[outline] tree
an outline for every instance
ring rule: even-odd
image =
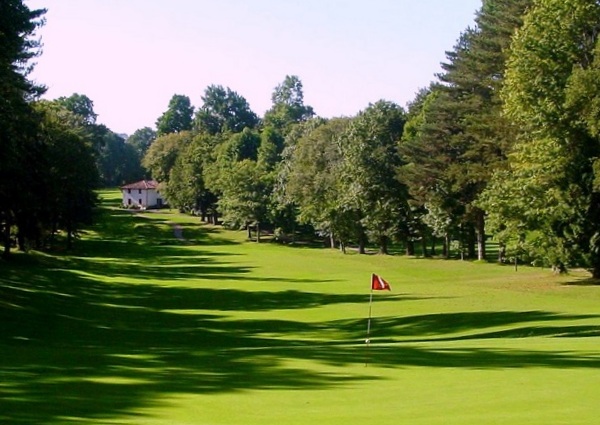
[[[298,76],[291,76],[287,75],[281,84],[276,87],[271,97],[273,105],[270,110],[265,113],[264,121],[266,125],[279,129],[286,133],[289,131],[289,127],[293,124],[305,121],[311,118],[314,114],[313,107],[304,104],[303,85]]]
[[[229,88],[226,89],[219,85],[212,85],[207,87],[202,98],[203,102],[203,106],[197,111],[194,120],[194,128],[201,132],[205,132],[212,135],[223,132],[228,131],[236,133],[240,132],[246,128],[253,129],[259,124],[259,118],[251,109],[245,98]]]
[[[207,189],[218,198],[217,205],[224,225],[237,228],[246,228],[250,237],[252,227],[256,227],[257,241],[260,241],[260,227],[268,222],[269,214],[269,202],[273,185],[272,178],[273,174],[268,171],[265,161],[258,162],[261,135],[257,132],[247,128],[240,133],[223,135],[223,141],[217,144],[213,150],[212,161],[204,166],[204,179]]]
[[[41,53],[41,43],[33,37],[36,31],[44,22],[45,9],[31,10],[20,0],[7,0],[0,3],[0,225],[0,238],[4,247],[3,256],[8,257],[11,246],[11,233],[18,217],[27,214],[27,205],[42,189],[39,181],[35,179],[34,173],[41,155],[36,135],[39,127],[39,118],[33,114],[29,102],[43,93],[45,89],[27,78],[33,67],[30,60]]]
[[[97,115],[94,111],[94,105],[92,100],[85,95],[75,93],[68,97],[59,97],[56,101],[57,103],[83,120],[83,124],[88,125],[92,125],[96,124]]]
[[[184,148],[184,147],[190,143],[193,136],[191,132],[185,131],[178,133],[172,133],[160,136],[152,143],[142,161],[142,165],[150,172],[153,178],[160,182],[168,182],[170,173],[176,162],[179,154]]]
[[[398,178],[407,185],[410,194],[408,202],[411,214],[415,221],[416,236],[421,238],[423,256],[428,256],[427,238],[432,237],[432,250],[431,255],[435,255],[435,237],[441,237],[447,238],[452,223],[447,212],[433,201],[437,199],[432,188],[437,187],[433,173],[425,171],[424,165],[433,158],[426,156],[434,153],[436,149],[428,150],[433,146],[428,143],[423,143],[426,126],[432,115],[431,108],[439,93],[433,83],[430,87],[419,90],[415,98],[408,106],[407,118],[399,148],[400,153],[406,161],[397,171]]]
[[[192,129],[192,120],[194,108],[191,104],[189,97],[182,95],[174,94],[169,102],[168,109],[156,120],[157,135],[160,136],[166,135],[172,133],[178,133],[184,131],[188,131]]]
[[[478,259],[485,259],[485,212],[477,201],[495,170],[502,167],[515,134],[514,128],[502,113],[502,103],[499,94],[503,81],[507,47],[515,30],[522,24],[522,15],[532,0],[485,0],[476,17],[476,27],[465,30],[461,35],[454,49],[446,53],[448,61],[443,66],[444,72],[439,75],[440,83],[430,88],[430,92],[417,108],[422,112],[417,113],[410,124],[402,150],[408,161],[409,183],[413,197],[420,200],[421,206],[428,204],[432,209],[425,214],[442,213],[443,217],[430,217],[432,222],[449,224],[445,236],[448,241],[452,232],[462,247],[466,247],[470,256],[474,256],[476,242]]]
[[[284,142],[283,136],[275,129],[271,127],[265,127],[260,134],[260,144],[257,151],[257,160],[266,171],[272,172],[281,159],[281,154],[283,150]]]
[[[490,219],[495,225],[493,230],[518,248],[533,261],[552,266],[556,271],[563,271],[573,265],[589,266],[594,277],[600,277],[600,193],[594,183],[596,176],[596,158],[600,157],[600,143],[594,129],[594,110],[597,99],[596,83],[582,87],[588,77],[594,75],[600,22],[600,5],[594,0],[540,0],[535,2],[526,16],[524,25],[514,38],[506,72],[506,82],[502,92],[507,116],[519,126],[520,133],[509,159],[507,171],[496,173],[490,189],[483,200],[490,211]]]
[[[170,172],[169,183],[165,192],[170,205],[183,211],[199,211],[204,222],[210,215],[214,216],[216,197],[206,188],[205,179],[205,169],[212,159],[210,155],[218,141],[212,136],[205,134],[197,134],[191,142],[182,148],[173,167]]]
[[[408,234],[402,226],[407,221],[407,212],[408,192],[406,186],[396,178],[396,170],[404,163],[398,151],[398,143],[401,138],[406,117],[404,110],[394,103],[382,100],[370,105],[353,120],[343,137],[341,147],[343,156],[342,173],[344,185],[342,186],[343,200],[346,209],[358,211],[361,217],[361,222],[370,240],[378,244],[380,253],[388,254],[388,244],[393,237],[400,236],[406,241]]]
[[[34,105],[42,117],[42,130],[40,134],[40,138],[43,144],[44,159],[43,166],[46,193],[44,197],[37,200],[36,204],[45,210],[51,234],[55,233],[58,228],[64,230],[67,237],[67,247],[71,249],[75,237],[82,225],[92,223],[93,208],[96,204],[96,196],[94,191],[98,185],[98,176],[92,144],[86,138],[87,134],[75,124],[77,120],[74,114],[62,106],[61,102],[49,102],[43,101]]]
[[[340,242],[342,249],[352,236],[346,229],[345,211],[340,207],[341,187],[341,177],[342,153],[340,143],[340,139],[350,124],[350,118],[338,118],[327,121],[317,118],[302,136],[296,142],[290,156],[284,183],[286,199],[298,207],[298,218],[301,223],[310,224],[319,234],[330,237],[330,246],[334,247],[336,238]]]
[[[246,128],[242,132],[230,135],[228,139],[224,143],[224,148],[227,152],[227,158],[236,161],[241,161],[245,159],[257,160],[259,148],[261,144],[261,137],[259,133]]]
[[[251,236],[251,228],[256,227],[256,242],[260,242],[261,225],[265,223],[268,215],[268,204],[271,186],[267,176],[257,162],[250,159],[244,159],[233,164],[229,172],[220,179],[220,194],[218,204],[219,210],[222,215],[223,223],[227,226],[247,229],[249,239]]]
[[[139,158],[143,158],[151,144],[156,138],[156,132],[149,127],[145,127],[135,131],[133,134],[126,139],[126,143],[134,148],[138,154]]]
[[[422,92],[410,106],[409,117],[399,150],[405,162],[398,170],[398,177],[408,186],[410,194],[409,203],[414,215],[421,215],[421,222],[427,224],[433,235],[444,239],[444,255],[449,256],[450,241],[453,237],[462,240],[459,234],[465,216],[464,199],[454,178],[460,171],[457,155],[460,151],[456,146],[456,138],[460,131],[457,127],[459,120],[459,110],[449,94],[438,85],[433,85],[428,89]],[[427,231],[421,227],[419,236],[423,239]]]
[[[112,187],[122,185],[127,182],[141,180],[144,176],[144,171],[141,165],[141,158],[138,152],[134,146],[125,142],[123,138],[102,125],[97,127],[103,131],[102,144],[98,153],[98,161],[97,159],[101,185],[105,187]]]

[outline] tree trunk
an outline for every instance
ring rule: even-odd
[[[329,236],[330,236],[330,248],[335,249],[335,241],[334,236],[332,231]]]
[[[467,258],[472,259],[476,257],[476,239],[475,230],[473,226],[469,225],[468,227],[467,236]]]
[[[55,242],[58,226],[56,220],[55,221],[53,218],[52,223],[50,238],[49,243],[51,247],[53,247]]]
[[[10,239],[10,231],[11,225],[9,220],[7,219],[5,223],[5,225],[3,233],[3,243],[4,247],[2,256],[4,259],[8,259],[10,255],[11,242]]]
[[[483,211],[478,211],[477,217],[476,230],[477,241],[478,253],[477,251],[478,260],[486,260],[486,246],[485,223],[485,217]]]
[[[366,252],[366,243],[363,237],[359,239],[358,253],[361,254],[365,254]]]
[[[246,226],[247,228],[247,237],[250,241],[252,239],[251,228],[250,224],[248,222]]]
[[[450,237],[448,233],[446,233],[444,237],[443,254],[443,255],[447,260],[450,256]]]
[[[359,245],[358,250],[359,254],[365,254],[366,252],[366,248],[367,238],[363,228],[362,229],[362,225],[359,231],[359,242],[358,240]]]
[[[381,236],[379,239],[379,253],[384,255],[388,255],[388,238],[385,236]]]
[[[405,252],[407,256],[414,256],[415,254],[415,246],[414,241],[410,240],[407,240],[406,243],[406,247]]]
[[[436,254],[436,237],[434,236],[432,236],[431,247],[431,256],[435,256]]]
[[[504,243],[500,243],[499,245],[498,258],[498,263],[504,263],[506,254],[506,247]]]
[[[430,256],[427,250],[427,242],[425,238],[423,236],[421,239],[421,245],[422,253],[423,257],[428,257]]]
[[[257,221],[256,226],[256,242],[259,243],[260,243],[260,225]]]
[[[296,226],[295,219],[292,223],[291,230],[291,234],[292,234],[291,238],[291,242],[294,243],[296,242],[295,236],[296,234]]]
[[[70,222],[69,224],[68,222],[66,231],[67,235],[67,249],[70,250],[72,249],[73,243],[73,230]]]
[[[558,263],[560,264],[553,265],[552,268],[554,274],[563,274],[567,272],[567,267],[562,263]]]
[[[20,228],[17,233],[17,246],[19,250],[19,251],[24,252],[26,251],[26,242],[25,238],[24,233]]]
[[[592,271],[592,277],[595,279],[600,279],[600,264],[596,263],[593,268]]]

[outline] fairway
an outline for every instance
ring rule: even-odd
[[[398,256],[343,254],[334,250],[245,241],[245,232],[232,232],[199,223],[198,219],[171,211],[133,213],[117,208],[116,192],[102,192],[103,206],[97,225],[85,231],[72,252],[16,254],[10,262],[0,262],[0,424],[245,424],[341,424],[446,424],[593,424],[600,414],[598,400],[600,377],[600,286],[593,285],[584,271],[556,277],[547,269],[519,268],[454,260],[423,259]],[[373,293],[370,347],[365,346],[371,273],[378,273],[389,282],[393,290]]]

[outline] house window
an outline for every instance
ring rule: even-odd
[[[127,189],[129,195],[130,193],[131,195],[131,189]]]
[[[141,194],[142,192],[141,188],[140,190],[139,188],[138,193]]]
[[[131,198],[128,198],[128,205],[131,205],[132,201]]]
[[[139,199],[139,205],[142,205],[142,199]]]

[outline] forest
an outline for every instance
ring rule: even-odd
[[[44,10],[31,10],[20,0],[11,0],[0,3],[0,226],[4,257],[8,258],[12,249],[44,249],[54,245],[59,233],[70,247],[79,230],[92,221],[98,187],[113,187],[144,178],[156,178],[171,207],[232,228],[245,229],[259,242],[261,230],[271,232],[278,241],[291,242],[304,235],[316,236],[343,250],[350,246],[365,254],[368,246],[388,255],[391,246],[401,246],[407,255],[440,256],[486,260],[486,242],[493,241],[498,245],[498,260],[549,267],[560,273],[579,266],[588,269],[596,279],[600,276],[600,3],[595,0],[484,0],[472,28],[465,28],[429,86],[420,89],[406,107],[384,99],[373,102],[353,116],[323,118],[304,102],[301,77],[289,74],[272,90],[272,106],[262,117],[253,112],[245,98],[231,88],[216,84],[205,88],[201,105],[193,107],[187,95],[174,94],[165,111],[156,121],[156,129],[145,127],[128,136],[120,135],[97,123],[92,101],[83,93],[51,100],[40,100],[45,88],[29,80],[33,59],[42,53],[34,32],[44,23]]]

